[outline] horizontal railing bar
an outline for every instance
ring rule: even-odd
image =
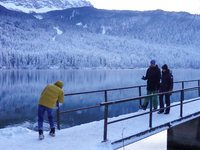
[[[173,123],[186,119],[187,119],[193,116],[196,116],[200,114],[200,111],[198,111],[198,112],[190,114],[190,115],[185,116],[173,121],[170,122]]]
[[[93,93],[104,92],[106,90],[98,90],[96,91],[81,92],[77,93],[64,94],[64,96],[68,96],[75,95],[84,94]]]
[[[134,86],[130,87],[118,88],[110,89],[100,90],[92,91],[84,92],[72,93],[68,94],[64,94],[64,96],[68,96],[82,94],[94,93],[108,91],[120,90],[133,88],[144,87],[147,85],[141,85],[139,86]]]
[[[97,90],[93,91],[81,92],[76,93],[64,94],[66,96],[76,95],[81,94],[85,94],[92,93],[101,92],[108,91],[119,90],[132,88],[145,87],[148,85],[141,85],[139,86],[126,87],[122,88],[115,88],[111,89]],[[199,81],[200,79],[198,80],[194,80],[180,81],[175,81],[174,83],[190,82],[192,82]]]
[[[188,101],[184,101],[183,104],[184,104],[196,101],[200,100],[200,97],[196,98],[193,99]]]
[[[112,121],[108,122],[108,124],[110,124],[114,123],[128,119],[134,118],[137,117],[151,113],[149,112],[151,111],[147,111],[147,112],[135,115],[124,118]],[[158,109],[156,110],[152,110],[152,112],[155,112],[160,110],[162,109]]]
[[[199,81],[200,79],[196,80],[198,79],[194,80],[190,80],[182,81],[176,81],[173,83],[177,83],[188,82],[192,82]]]
[[[149,110],[148,112],[142,113],[137,115],[131,116],[124,118],[112,121],[111,121],[106,124],[110,124],[114,123],[128,119],[129,119],[141,116],[147,114],[149,114]]]
[[[150,95],[141,96],[127,99],[123,99],[115,101],[106,102],[100,103],[101,106],[108,105],[116,104],[119,103],[131,101],[141,99],[148,97],[151,97],[161,95],[176,93],[182,91],[187,91],[193,89],[200,88],[200,86],[196,86],[198,87],[195,87],[183,89],[173,91],[158,93]]]
[[[59,114],[68,113],[70,112],[82,110],[94,108],[101,107],[100,105],[95,105],[97,106],[85,107],[76,109],[65,111],[59,112]]]

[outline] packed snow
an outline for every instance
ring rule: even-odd
[[[56,137],[52,137],[48,135],[48,131],[44,131],[45,139],[40,141],[38,138],[38,132],[27,129],[20,126],[16,127],[11,127],[0,129],[0,137],[1,149],[8,150],[16,150],[27,149],[31,150],[40,149],[45,150],[49,149],[62,150],[67,148],[69,150],[111,150],[116,148],[116,145],[112,145],[111,143],[122,138],[122,137],[126,137],[140,132],[149,129],[148,125],[149,117],[147,114],[142,116],[130,119],[116,123],[108,125],[108,139],[106,142],[102,142],[103,140],[103,131],[104,121],[102,120],[80,125],[65,129],[56,130]],[[172,107],[169,115],[153,113],[153,127],[163,124],[167,122],[170,122],[176,119],[180,118],[180,106]],[[183,117],[199,111],[199,108],[194,106],[200,106],[200,101],[195,101],[195,102],[184,104],[184,111]],[[131,114],[123,115],[118,117],[110,118],[109,121],[121,118],[139,114],[148,111],[139,110],[139,111]],[[153,135],[154,134],[166,130],[166,128],[162,128],[164,129],[154,131]],[[137,138],[131,140],[133,141],[138,141],[141,137]],[[187,121],[187,120],[183,120],[183,122]],[[176,104],[177,102],[172,104]]]
[[[44,18],[40,15],[34,15],[34,17],[40,20],[42,20]]]
[[[58,35],[61,35],[63,32],[58,28],[60,27],[54,27],[55,31],[56,30]]]

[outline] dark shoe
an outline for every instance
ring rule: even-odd
[[[50,132],[49,131],[50,136],[55,137],[55,128],[52,128]]]
[[[169,114],[169,112],[165,112],[164,114]]]
[[[164,113],[164,111],[158,111],[158,114]]]
[[[139,108],[145,110],[146,110],[146,107],[142,105],[140,105]]]

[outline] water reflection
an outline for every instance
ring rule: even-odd
[[[146,81],[141,80],[141,77],[146,74],[146,69],[141,69],[135,70],[132,70],[1,70],[0,75],[0,82],[1,86],[0,95],[0,128],[10,125],[25,123],[27,120],[33,126],[28,128],[37,129],[37,110],[38,106],[37,104],[42,91],[46,85],[54,83],[58,80],[63,81],[64,85],[63,89],[65,93],[69,93],[107,89],[112,88],[127,87],[146,84]],[[63,128],[101,119],[103,118],[104,107],[99,108],[69,113],[61,116],[61,122]],[[60,106],[61,111],[96,105],[104,101],[104,93],[96,93],[94,94],[89,94],[65,97],[65,103]],[[109,106],[109,115],[110,117],[132,112],[138,111],[138,101],[123,103]],[[112,91],[108,92],[108,101],[123,99],[138,96],[138,89],[130,89],[128,90]],[[198,79],[199,74],[199,70],[174,70],[173,72],[175,81],[194,79]],[[180,94],[174,94],[172,97],[172,101],[180,101]],[[191,96],[196,97],[198,94],[191,91],[185,94],[186,97]],[[197,86],[197,83],[187,83],[184,87]],[[146,88],[142,88],[142,95],[146,95]],[[175,89],[181,89],[181,84],[175,85]],[[55,111],[54,114],[56,117]]]

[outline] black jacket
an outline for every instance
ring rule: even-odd
[[[146,74],[146,76],[141,79],[146,80],[147,80],[147,90],[158,90],[159,88],[160,81],[161,75],[160,69],[159,69],[157,65],[155,66],[150,66],[147,71]]]
[[[170,72],[168,68],[165,72],[162,72],[162,80],[160,86],[159,92],[164,92],[171,91],[173,88],[173,76]]]

